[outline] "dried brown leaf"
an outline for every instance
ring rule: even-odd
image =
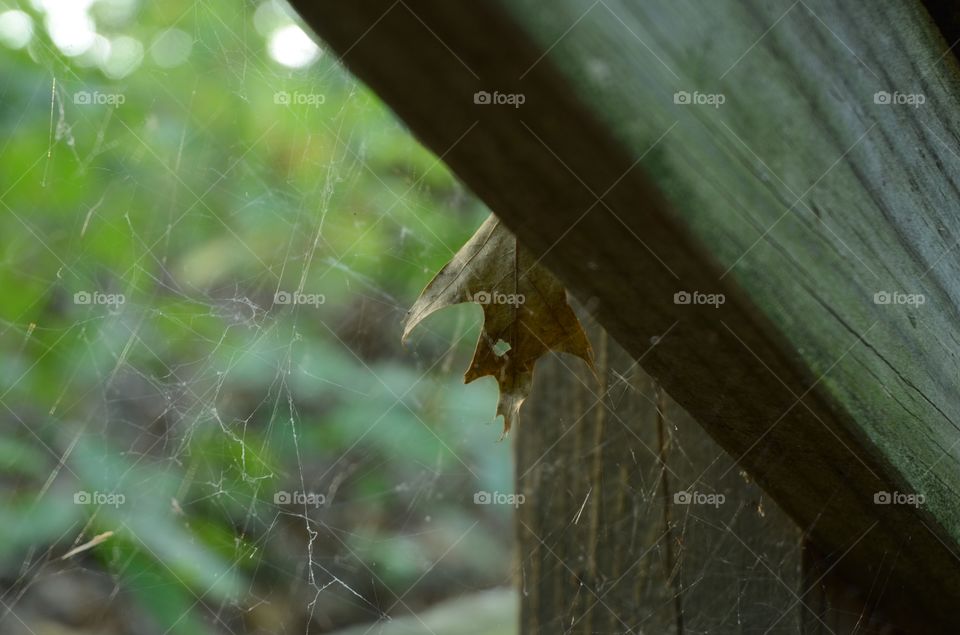
[[[517,242],[515,237],[492,214],[470,239],[438,273],[425,288],[408,314],[403,333],[404,341],[420,322],[438,310],[458,303],[471,302],[481,304],[484,314],[484,323],[473,359],[465,375],[465,384],[484,376],[494,376],[501,392],[496,414],[504,417],[504,436],[508,433],[524,400],[530,392],[536,360],[549,351],[568,353],[580,357],[593,368],[593,353],[587,336],[567,300],[566,291],[557,279]]]

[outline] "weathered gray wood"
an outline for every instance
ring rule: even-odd
[[[294,2],[324,38],[583,300],[593,299],[601,322],[635,357],[645,353],[653,336],[663,338],[641,363],[810,534],[829,563],[865,580],[890,579],[902,588],[900,608],[926,611],[948,625],[960,622],[953,603],[960,594],[960,461],[957,306],[960,301],[958,188],[957,65],[920,3],[905,0],[871,3],[812,1],[555,0],[547,4],[526,0],[475,2],[365,0],[356,2]],[[725,293],[726,303],[719,309],[672,303],[677,290]],[[876,305],[872,299],[879,290],[925,294],[923,307]],[[524,94],[520,108],[472,103],[476,90]],[[876,491],[923,493],[923,507],[873,504]],[[721,108],[673,103],[676,91],[724,94]],[[924,94],[920,108],[873,103],[876,91]]]
[[[830,565],[804,545],[803,531],[750,479],[733,468],[733,460],[678,406],[598,327],[589,329],[598,349],[599,382],[576,358],[553,357],[540,363],[534,389],[516,432],[517,490],[526,497],[517,514],[521,577],[521,633],[802,633],[806,635],[896,632],[882,606],[885,595],[895,590],[881,582],[867,590],[827,570]],[[689,504],[675,504],[675,496],[682,491],[697,497]],[[903,632],[926,632],[927,625],[899,625]]]
[[[636,393],[634,373],[620,378],[615,371],[627,372],[630,358],[605,337],[595,338],[600,383],[575,359],[553,358],[539,362],[533,393],[528,400],[515,433],[517,492],[525,495],[525,503],[516,511],[521,577],[521,633],[549,633],[633,632],[671,633],[675,625],[674,590],[669,581],[676,573],[671,554],[677,547],[664,522],[655,410],[649,401]]]
[[[599,349],[600,383],[575,360],[557,357],[540,363],[534,391],[516,432],[518,491],[526,496],[517,518],[524,587],[521,605],[521,633],[649,633],[734,632],[740,624],[749,632],[760,632],[786,613],[774,633],[797,633],[800,622],[800,607],[788,608],[800,584],[800,531],[775,505],[760,518],[756,504],[764,497],[759,488],[734,473],[718,488],[717,472],[731,463],[715,443],[711,442],[683,411],[666,398],[624,351],[598,329],[591,330]],[[720,507],[674,505],[674,494],[688,490],[692,493],[725,495]],[[770,571],[761,565],[759,554],[770,563]]]

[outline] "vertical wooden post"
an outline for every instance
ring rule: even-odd
[[[517,512],[521,585],[521,633],[753,633],[901,633],[882,614],[883,580],[865,593],[834,575],[827,560],[805,545],[804,533],[727,455],[600,327],[588,327],[597,352],[598,378],[577,359],[557,356],[539,363],[534,389],[515,434],[517,489],[526,499]]]

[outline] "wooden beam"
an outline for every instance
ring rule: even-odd
[[[597,375],[578,362],[556,355],[540,363],[533,393],[524,406],[526,423],[516,428],[516,491],[525,497],[516,510],[520,576],[524,591],[520,599],[521,634],[557,633],[786,633],[806,635],[937,632],[922,614],[895,623],[884,609],[890,598],[914,593],[891,576],[890,564],[877,570],[883,583],[854,584],[820,559],[803,532],[699,427],[692,417],[670,399],[612,338],[588,318],[583,319],[596,349]]]
[[[958,389],[960,217],[957,63],[924,8],[918,2],[838,3],[828,0],[587,0],[450,2],[446,0],[298,1],[293,3],[326,41],[581,299],[590,304],[605,327],[791,515],[837,566],[865,579],[892,563],[898,582],[920,591],[907,599],[950,626],[959,624],[953,598],[960,596],[960,396]],[[724,295],[719,307],[674,302],[680,291]],[[881,491],[925,497],[919,506],[874,502]],[[479,90],[499,100],[523,104],[474,103]],[[877,293],[889,295],[912,304],[875,303]]]

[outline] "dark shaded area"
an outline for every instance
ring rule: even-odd
[[[957,58],[957,45],[960,41],[960,6],[957,2],[949,0],[920,0],[930,14],[951,50],[951,55]]]

